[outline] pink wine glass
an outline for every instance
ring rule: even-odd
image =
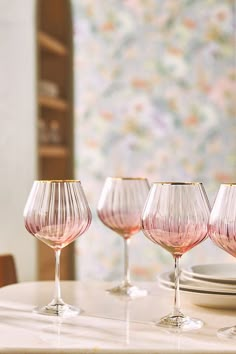
[[[66,180],[55,180],[45,181],[43,180],[34,182],[24,210],[24,220],[27,231],[38,239],[43,242],[54,250],[56,262],[55,267],[55,288],[54,299],[47,305],[41,308],[35,309],[35,312],[47,315],[55,315],[63,317],[69,317],[79,314],[80,310],[65,303],[62,299],[60,285],[60,258],[61,250],[85,232],[91,223],[91,213],[84,193],[80,181]]]
[[[164,182],[154,183],[151,188],[143,211],[142,220],[142,228],[144,233],[150,240],[159,245],[171,253],[175,261],[175,269],[174,273],[175,279],[175,286],[174,307],[172,312],[168,315],[160,319],[156,324],[163,327],[176,328],[183,330],[190,330],[199,328],[203,325],[202,321],[197,319],[186,316],[180,311],[179,277],[180,273],[179,265],[180,257],[185,253],[205,239],[208,231],[208,222],[210,209],[208,200],[203,185],[199,183]]]
[[[129,258],[129,246],[131,237],[140,231],[141,227],[141,215],[143,207],[149,191],[149,185],[146,178],[136,178],[108,177],[105,182],[99,201],[97,210],[99,218],[106,226],[114,231],[124,239],[124,279],[122,283],[114,288],[107,290],[118,295],[126,295],[131,297],[146,296],[147,291],[132,285],[130,281]]]
[[[212,241],[219,247],[236,258],[236,184],[230,183],[228,184],[221,184],[221,185],[214,203],[210,217],[209,225],[209,235]],[[236,325],[232,327],[227,327],[219,329],[217,333],[221,337],[232,339],[236,339]]]

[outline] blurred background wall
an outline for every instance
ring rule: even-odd
[[[12,253],[15,258],[19,281],[35,280],[37,263],[36,254],[36,241],[25,231],[23,220],[23,210],[32,182],[36,176],[36,100],[35,77],[36,66],[35,39],[35,1],[29,0],[20,1],[16,0],[0,0],[0,7],[0,122],[1,131],[0,146],[0,200],[1,204],[0,215],[1,230],[0,235],[0,253]]]
[[[76,146],[76,174],[82,181],[93,212],[93,223],[89,231],[78,241],[76,249],[77,269],[77,276],[81,279],[91,278],[112,279],[120,278],[123,270],[123,244],[121,238],[102,224],[96,216],[96,206],[105,178],[110,175],[129,176],[145,176],[151,181],[202,181],[212,203],[220,182],[235,181],[236,164],[235,85],[236,76],[235,69],[235,2],[230,0],[164,0],[136,0],[112,1],[73,0],[75,58]],[[132,277],[138,279],[154,279],[157,272],[172,264],[171,256],[159,247],[153,244],[140,233],[131,240],[131,265]],[[183,264],[228,261],[233,260],[208,240],[183,256]]]

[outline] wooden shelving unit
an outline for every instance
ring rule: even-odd
[[[38,84],[38,178],[42,180],[57,179],[73,179],[74,175],[73,170],[73,67],[72,23],[71,8],[69,0],[37,0],[37,34]],[[38,276],[39,280],[49,280],[54,279],[54,251],[41,242],[38,242]],[[74,279],[74,266],[73,262],[74,256],[73,243],[62,250],[61,258],[61,279]]]
[[[67,148],[68,147],[62,146],[53,146],[47,145],[43,146],[42,144],[39,149],[39,154],[41,158],[45,157],[52,158],[65,158],[67,157],[69,152]]]
[[[66,46],[61,42],[44,32],[39,32],[38,36],[38,40],[40,47],[46,50],[55,54],[55,55],[59,55],[64,56],[68,54],[68,50]]]
[[[68,108],[68,102],[63,99],[59,98],[49,97],[43,95],[39,95],[38,100],[38,104],[42,107],[49,108],[61,111],[66,111]]]

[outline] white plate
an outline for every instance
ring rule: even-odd
[[[231,285],[230,287],[224,286],[217,286],[217,283],[192,281],[184,278],[180,278],[180,289],[183,290],[192,291],[211,294],[221,294],[232,295],[236,295],[236,285],[235,287]],[[172,272],[166,272],[161,274],[157,277],[157,278],[160,284],[166,286],[170,287],[174,287],[174,273]]]
[[[181,297],[182,301],[187,301],[199,306],[210,308],[220,309],[235,310],[236,308],[236,295],[228,295],[215,293],[199,292],[183,290],[181,290]],[[159,285],[164,289],[173,291],[173,287],[170,287],[166,285]]]
[[[236,263],[228,264],[230,263],[224,263],[222,264],[211,264],[199,265],[195,265],[187,269],[182,269],[182,273],[187,276],[191,276],[192,277],[210,281],[219,282],[225,283],[236,284]]]
[[[218,289],[229,290],[236,290],[236,284],[232,283],[227,283],[214,281],[210,281],[206,279],[202,279],[194,277],[191,276],[182,272],[181,275],[181,280],[189,283],[190,284],[207,288],[212,287],[214,287]]]

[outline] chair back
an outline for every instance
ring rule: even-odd
[[[5,255],[0,255],[0,287],[12,284],[17,283],[17,275],[15,263],[13,255],[9,254],[3,254]]]

